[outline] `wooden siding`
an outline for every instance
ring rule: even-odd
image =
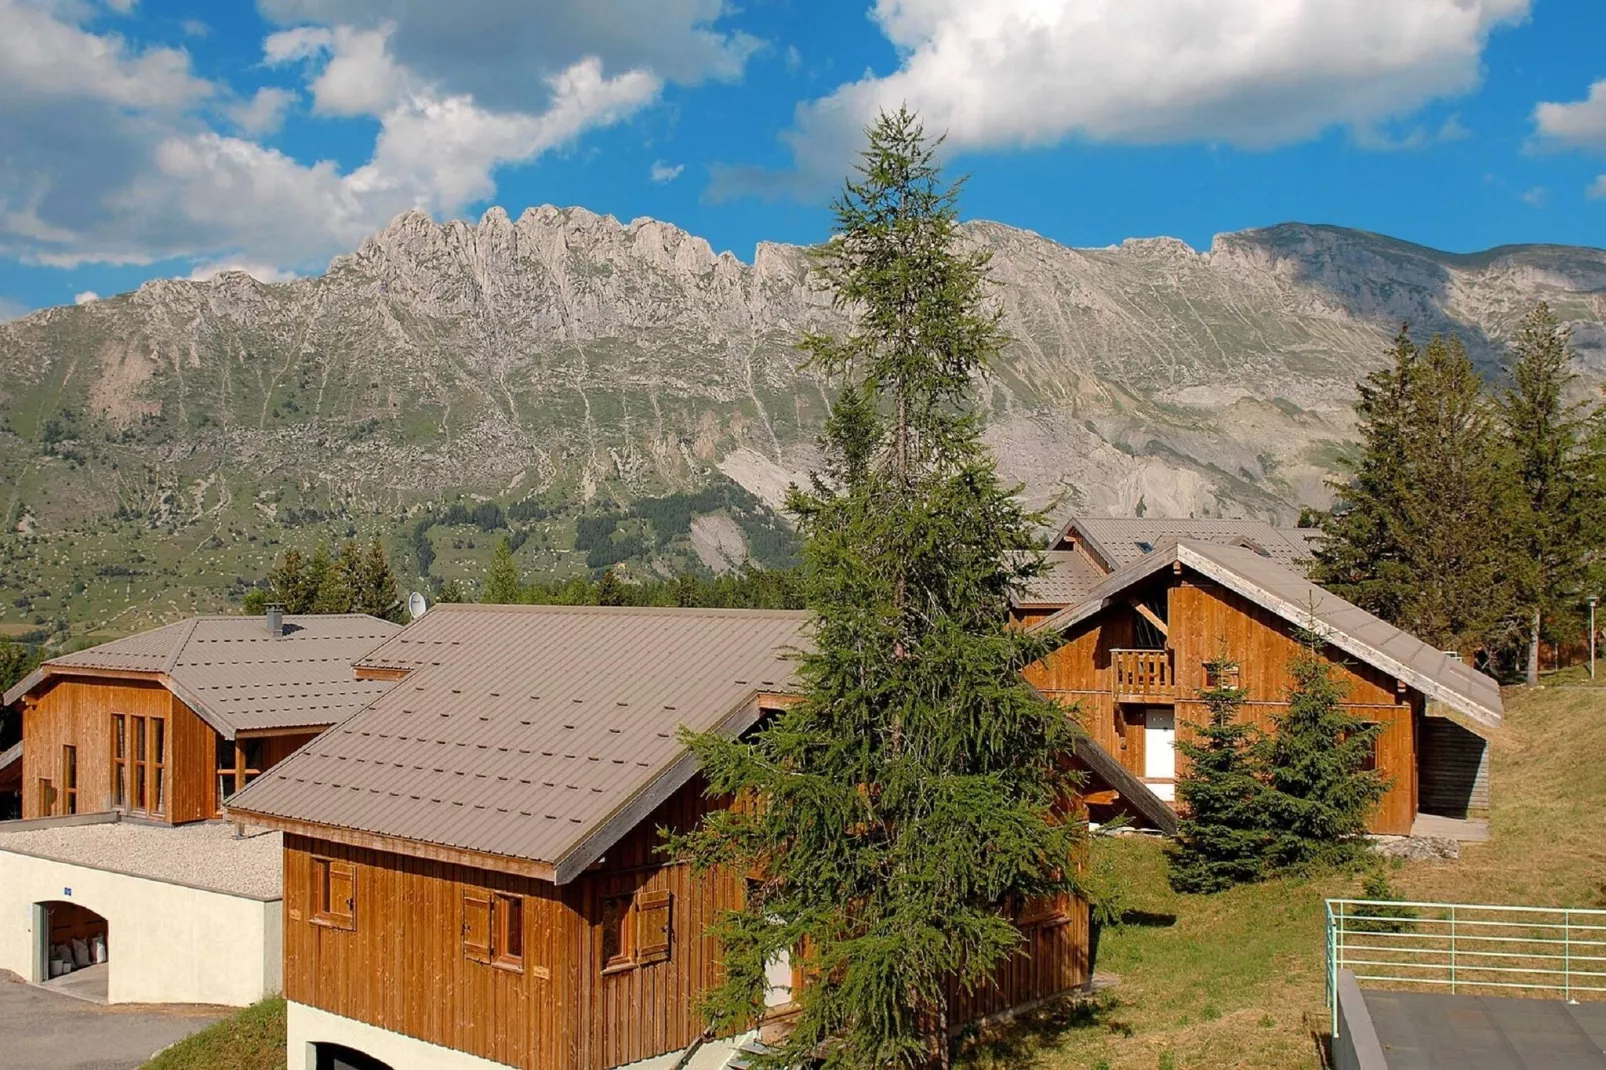
[[[1045,1000],[1087,983],[1091,979],[1089,910],[1086,901],[1067,895],[1060,905],[1059,916],[1024,928],[1025,942],[1020,951],[995,972],[993,983],[968,993],[956,988],[950,998],[950,1023],[953,1028],[1014,1008]]]
[[[1487,812],[1490,806],[1489,779],[1489,747],[1486,740],[1447,717],[1424,716],[1419,723],[1420,761],[1420,809],[1428,813],[1459,818]]]
[[[560,888],[541,880],[289,835],[285,842],[285,995],[293,1000],[454,1049],[515,1066],[596,1070],[686,1048],[706,1025],[693,1013],[698,993],[714,981],[719,962],[716,941],[705,933],[717,910],[739,906],[745,882],[724,874],[698,878],[684,865],[668,864],[654,852],[660,827],[689,828],[707,808],[696,780],[675,795],[614,848],[595,870]],[[603,972],[601,912],[606,898],[654,892],[670,893],[670,948],[667,960]],[[525,971],[519,974],[473,960],[465,953],[460,930],[463,895],[502,892],[525,897]],[[355,926],[348,932],[313,923],[311,860],[319,856],[352,862],[356,869]]]
[[[1286,667],[1299,648],[1295,626],[1237,594],[1189,574],[1165,577],[1169,645],[1174,654],[1177,730],[1206,721],[1208,710],[1196,697],[1205,682],[1203,664],[1223,651],[1240,665],[1240,683],[1248,692],[1244,715],[1266,729],[1283,707],[1292,682]],[[1135,773],[1144,770],[1142,709],[1115,702],[1111,651],[1131,645],[1135,630],[1135,611],[1120,604],[1070,630],[1058,651],[1026,672],[1029,680],[1050,696],[1078,707],[1078,717],[1093,737]],[[1346,708],[1358,717],[1385,725],[1377,751],[1377,767],[1392,779],[1392,787],[1372,818],[1372,832],[1408,834],[1417,810],[1416,731],[1422,696],[1397,690],[1393,677],[1329,649],[1346,691]],[[1139,593],[1150,603],[1153,589]]]

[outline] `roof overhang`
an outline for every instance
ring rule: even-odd
[[[1293,604],[1182,542],[1165,544],[1110,578],[1119,582],[1100,585],[1105,588],[1078,605],[1069,608],[1032,626],[1032,630],[1062,632],[1100,613],[1119,600],[1120,591],[1177,562],[1296,625],[1313,629],[1328,644],[1390,675],[1429,698],[1437,700],[1486,727],[1497,728],[1502,724],[1503,714],[1348,633],[1322,621],[1311,619],[1310,607]]]
[[[148,671],[53,664],[47,662],[36,669],[5,694],[4,705],[9,706],[40,687],[56,679],[113,679],[155,683],[161,685],[182,701],[188,708],[226,739],[235,739],[236,728],[207,707],[206,702],[165,671]]]
[[[23,742],[19,741],[11,747],[0,752],[0,785],[14,784],[20,788],[22,775]]]

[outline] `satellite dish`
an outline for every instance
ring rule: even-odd
[[[423,594],[415,591],[408,596],[407,607],[410,619],[415,620],[423,616],[428,607],[427,602]]]

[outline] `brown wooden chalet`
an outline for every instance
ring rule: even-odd
[[[805,613],[637,608],[438,605],[359,662],[358,675],[396,681],[394,689],[272,770],[229,801],[232,819],[285,832],[285,990],[292,1063],[335,1055],[369,1067],[510,1066],[589,1070],[637,1064],[668,1067],[704,1032],[696,1001],[721,968],[719,949],[706,930],[718,911],[743,902],[748,875],[723,871],[702,877],[658,852],[662,829],[690,830],[711,806],[693,760],[676,737],[680,727],[740,734],[794,699],[794,653],[808,643]],[[960,1001],[955,1018],[970,1020],[1083,985],[1090,978],[1086,904],[1072,900],[1023,918],[1030,953],[1000,975],[998,985]],[[1162,824],[1170,811],[1112,758],[1088,743],[1076,755]],[[795,978],[785,961],[771,965],[772,1021],[784,1018]]]
[[[1045,693],[1077,708],[1083,725],[1099,744],[1164,798],[1172,798],[1178,772],[1175,733],[1208,717],[1198,692],[1207,685],[1205,663],[1222,655],[1239,666],[1236,684],[1247,689],[1246,715],[1265,728],[1285,706],[1291,682],[1287,665],[1298,650],[1300,629],[1311,628],[1325,639],[1324,651],[1347,688],[1346,708],[1364,720],[1384,725],[1373,760],[1393,784],[1370,822],[1375,834],[1409,834],[1424,811],[1461,819],[1488,799],[1481,732],[1500,726],[1502,698],[1496,681],[1308,581],[1300,568],[1302,537],[1250,522],[1124,521],[1068,524],[1059,553],[1070,555],[1078,584],[1092,571],[1114,568],[1061,608],[1023,598],[1015,613],[1024,626],[1054,632],[1063,642],[1053,655],[1028,670],[1027,677]],[[1192,524],[1205,525],[1205,538],[1176,538]]]
[[[175,824],[217,817],[226,796],[251,781],[326,727],[349,716],[386,689],[386,683],[354,679],[351,663],[395,632],[399,626],[365,615],[283,616],[273,611],[263,617],[196,617],[46,661],[4,695],[3,703],[21,711],[22,742],[0,757],[21,791],[23,819],[117,811]]]

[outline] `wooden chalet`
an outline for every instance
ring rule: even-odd
[[[1250,539],[1234,521],[1212,538],[1175,538],[1186,522],[1113,521],[1100,539],[1070,524],[1059,548],[1080,584],[1091,570],[1113,569],[1063,607],[1022,599],[1015,612],[1022,625],[1056,633],[1063,645],[1026,675],[1041,691],[1076,708],[1083,725],[1098,743],[1163,798],[1172,799],[1178,770],[1175,735],[1209,716],[1198,694],[1207,684],[1205,663],[1223,656],[1239,666],[1236,685],[1247,689],[1246,716],[1266,728],[1287,703],[1290,659],[1298,652],[1300,629],[1316,630],[1347,692],[1346,708],[1363,720],[1384,725],[1373,760],[1393,785],[1371,819],[1372,832],[1409,835],[1425,811],[1460,819],[1487,802],[1487,774],[1479,732],[1500,726],[1502,698],[1496,681],[1308,581],[1300,569],[1299,543],[1267,530]]]
[[[261,617],[197,617],[46,661],[3,696],[4,704],[21,710],[22,742],[0,757],[0,787],[9,775],[21,790],[21,817],[27,819],[119,811],[173,825],[218,817],[224,799],[330,725],[347,717],[386,689],[385,683],[354,679],[351,663],[398,630],[395,624],[364,615],[283,616],[276,609]]]
[[[284,976],[291,1066],[338,1059],[365,1067],[538,1067],[555,1070],[674,1066],[705,1032],[696,1001],[720,971],[720,948],[706,930],[718,912],[744,902],[747,875],[721,871],[702,877],[658,852],[662,829],[691,830],[710,807],[694,762],[676,737],[680,726],[739,734],[794,700],[793,653],[808,642],[805,613],[639,608],[438,605],[357,663],[357,675],[395,681],[394,689],[263,776],[229,802],[231,819],[284,832]],[[1044,906],[1022,920],[1030,951],[1001,973],[996,986],[956,1002],[955,1018],[971,1020],[1081,986],[1090,978],[1086,904],[1074,900]],[[1164,824],[1170,812],[1113,758],[1090,744],[1077,757],[1113,778],[1123,796]],[[784,1019],[796,978],[784,959],[771,967],[771,1024]],[[699,1051],[696,1066],[723,1066],[745,1037],[714,1040]]]

